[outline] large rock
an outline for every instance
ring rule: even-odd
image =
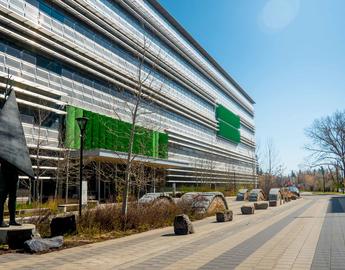
[[[24,242],[24,248],[27,252],[34,253],[48,251],[49,249],[62,247],[63,243],[63,236],[55,236],[57,237],[43,239],[39,237],[37,238],[33,238]]]
[[[217,212],[216,214],[216,218],[217,222],[223,222],[232,221],[233,219],[233,212],[230,210],[225,210],[222,212]]]
[[[266,202],[262,202],[258,203],[254,203],[254,206],[255,210],[264,210],[268,208],[268,203]]]
[[[74,214],[71,215],[61,216],[60,216],[53,218],[50,225],[51,233],[51,237],[59,236],[67,234],[74,234],[77,232],[76,225],[76,219]]]
[[[254,206],[250,205],[245,205],[241,207],[241,211],[243,215],[255,214],[254,213]]]
[[[194,228],[192,223],[187,215],[183,214],[181,215],[179,215],[175,216],[174,223],[174,231],[176,235],[185,235],[194,233]]]

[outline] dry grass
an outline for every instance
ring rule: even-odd
[[[63,248],[67,248],[121,237],[158,228],[172,226],[175,216],[183,213],[188,215],[191,220],[199,220],[215,213],[195,213],[192,209],[191,203],[181,201],[176,204],[169,202],[159,201],[149,204],[142,205],[135,203],[130,203],[128,210],[128,215],[125,223],[122,218],[120,205],[112,205],[100,206],[96,208],[85,210],[81,218],[77,222],[78,233],[75,235],[65,235],[64,244]],[[29,222],[35,224],[38,231],[42,237],[50,237],[50,220],[51,216],[47,215],[32,218]]]
[[[104,236],[110,238],[116,237],[115,238],[130,234],[168,226],[171,226],[176,215],[184,213],[188,214],[192,220],[204,218],[205,215],[193,213],[190,206],[181,203],[176,205],[171,203],[161,203],[163,202],[143,205],[137,204],[131,204],[128,210],[127,220],[123,221],[121,214],[121,208],[118,206],[105,206],[85,211],[82,217],[78,223],[78,233],[83,238],[101,238]]]

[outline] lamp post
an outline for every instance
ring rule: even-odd
[[[82,211],[82,188],[83,170],[83,152],[84,140],[87,122],[88,122],[88,118],[86,117],[77,117],[76,120],[80,129],[80,180],[79,199],[79,217],[81,217]]]

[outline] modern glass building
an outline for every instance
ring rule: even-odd
[[[133,148],[136,157],[149,167],[158,169],[168,185],[176,183],[232,183],[253,184],[256,180],[255,147],[254,102],[235,80],[225,71],[215,61],[156,0],[0,0],[0,90],[2,94],[9,73],[19,104],[28,145],[36,174],[50,192],[55,188],[53,184],[59,181],[62,186],[73,178],[59,176],[58,168],[80,148],[79,130],[74,118],[86,115],[89,119],[85,138],[86,160],[99,166],[103,164],[120,164],[128,150],[128,132],[132,118],[131,109],[136,100],[135,95],[141,86],[148,95],[140,107],[144,111],[137,123],[137,131]],[[107,183],[95,169],[89,176],[89,191],[97,190],[98,196],[106,196]],[[149,79],[139,81],[138,74]]]

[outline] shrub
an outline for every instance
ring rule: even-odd
[[[200,219],[206,216],[203,214],[196,214],[191,211],[191,206],[181,202],[176,205],[172,203],[162,202],[152,202],[154,203],[144,205],[140,204],[132,203],[129,205],[127,217],[126,221],[123,220],[121,216],[121,207],[117,205],[105,206],[100,206],[94,209],[86,210],[82,216],[78,223],[78,232],[85,236],[97,236],[107,233],[113,233],[116,235],[123,233],[140,232],[172,225],[176,215],[184,213],[190,216],[192,220]]]

